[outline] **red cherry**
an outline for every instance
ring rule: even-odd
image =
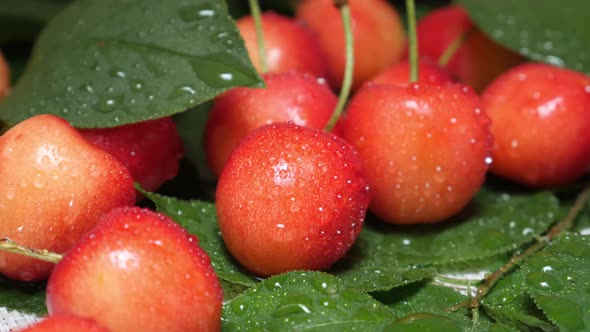
[[[265,12],[261,16],[266,53],[268,72],[281,72],[296,71],[304,73],[310,73],[318,77],[325,77],[327,73],[327,59],[320,46],[317,37],[311,30],[288,17],[279,15],[273,12]],[[252,16],[244,16],[237,21],[237,26],[243,38],[251,60],[257,71],[262,72],[261,68],[256,34],[256,30]]]
[[[219,179],[216,196],[216,204],[220,229],[225,243],[234,257],[249,270],[257,275],[266,276],[293,270],[325,270],[343,256],[353,243],[361,230],[369,199],[367,184],[360,162],[354,149],[341,138],[322,131],[297,126],[291,123],[276,123],[258,129],[246,138],[233,152]]]
[[[482,94],[483,105],[492,120],[492,132],[495,138],[492,169],[494,173],[532,187],[546,187],[566,184],[575,180],[584,174],[590,165],[590,77],[578,72],[538,63],[527,63],[514,68],[499,76]]]
[[[437,61],[450,44],[469,30],[474,29],[451,59],[446,68],[461,81],[477,90],[481,90],[498,75],[509,68],[523,61],[522,57],[516,53],[501,46],[490,39],[474,26],[467,13],[463,8],[457,5],[451,5],[433,10],[419,20],[417,30],[420,56],[428,58],[432,61]]]
[[[408,86],[410,83],[410,63],[407,61],[402,61],[391,66],[387,69],[368,81],[368,83],[379,84],[389,84],[403,86]],[[453,80],[449,72],[437,65],[427,60],[419,60],[418,82],[423,84],[434,85],[440,85],[453,82]]]
[[[3,55],[1,51],[0,53],[0,99],[6,95],[7,95],[10,90],[10,68]]]
[[[18,330],[21,332],[65,332],[69,331],[76,332],[109,332],[108,330],[98,325],[95,321],[74,316],[66,315],[56,315],[54,316],[50,316],[23,330]]]
[[[66,314],[92,318],[112,332],[189,331],[219,331],[223,294],[207,254],[199,247],[197,238],[189,234],[181,227],[166,216],[145,209],[135,208],[121,208],[113,211],[104,216],[94,229],[77,243],[56,266],[47,283],[47,307],[50,314]]]
[[[440,221],[457,213],[468,203],[483,183],[488,164],[492,140],[488,126],[490,121],[480,109],[479,98],[470,88],[457,85],[432,86],[413,84],[407,87],[388,85],[376,85],[363,87],[351,100],[348,110],[339,127],[340,135],[357,148],[367,174],[371,190],[371,210],[385,222],[397,224],[431,223]]]
[[[110,128],[92,129],[78,129],[87,141],[112,155],[128,168],[135,181],[139,183],[141,187],[149,191],[155,191],[166,181],[175,177],[178,173],[179,161],[183,154],[183,147],[181,139],[176,129],[176,125],[170,117],[147,121]]]
[[[322,79],[318,80],[310,74],[291,73],[271,74],[263,75],[267,88],[234,88],[216,99],[206,124],[204,140],[207,159],[211,168],[216,174],[220,174],[233,149],[246,135],[262,125],[274,122],[284,122],[291,121],[298,125],[319,129],[324,128],[332,114],[337,102],[337,98]]]
[[[354,56],[355,61],[353,79],[353,89],[359,86],[365,81],[399,60],[403,56],[405,39],[403,26],[399,15],[393,6],[384,0],[349,0],[355,51]],[[303,0],[297,7],[296,16],[303,21],[314,31],[318,34],[320,43],[328,59],[328,78],[331,85],[335,87],[341,87],[345,65],[345,42],[342,22],[340,12],[334,5],[333,0]]]
[[[117,207],[132,205],[135,201],[133,182],[128,170],[112,156],[86,142],[80,134],[64,120],[52,115],[39,115],[19,123],[0,137],[0,236],[9,238],[17,243],[40,249],[47,249],[54,252],[62,253],[69,249],[81,236],[92,228],[103,214]],[[46,279],[53,268],[52,264],[12,253],[0,252],[0,272],[8,277],[26,281]]]

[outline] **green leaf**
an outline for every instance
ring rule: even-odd
[[[431,267],[417,267],[413,266],[399,265],[394,255],[389,256],[378,247],[376,247],[368,240],[364,238],[363,233],[356,241],[354,245],[343,259],[337,262],[329,271],[343,280],[346,284],[366,292],[380,291],[384,291],[431,277],[436,273],[436,269]],[[363,232],[367,233],[366,228]]]
[[[514,327],[520,331],[558,331],[555,326],[539,318],[545,316],[539,312],[531,297],[526,292],[527,288],[524,283],[525,274],[519,267],[517,269],[502,277],[483,301],[484,308],[489,315],[496,320],[508,326]]]
[[[455,305],[465,302],[468,297],[450,288],[426,283],[416,283],[411,285],[400,287],[390,291],[372,294],[375,298],[388,306],[399,318],[392,324],[387,326],[386,330],[397,331],[481,331],[511,331],[507,327],[492,323],[482,316],[474,322],[465,309],[454,312],[448,310]]]
[[[222,327],[224,331],[301,331],[350,331],[354,330],[371,331],[381,331],[383,326],[393,320],[393,313],[386,307],[369,296],[354,288],[349,287],[341,280],[331,275],[320,272],[291,272],[266,279],[225,305],[223,310]]]
[[[448,313],[448,310],[455,305],[468,300],[466,296],[450,288],[431,284],[419,282],[401,287],[385,292],[374,293],[373,296],[378,300],[387,305],[399,318],[417,312],[443,314]]]
[[[492,38],[501,44],[518,52],[523,55],[535,60],[563,66],[590,74],[590,34],[588,34],[588,18],[590,14],[590,7],[587,0],[569,0],[565,2],[555,1],[521,0],[499,0],[493,1],[471,0],[458,0],[468,11],[471,17],[480,28]]]
[[[43,23],[47,22],[64,8],[71,0],[4,0],[0,2],[0,18],[12,18]]]
[[[28,283],[12,281],[0,276],[0,307],[4,307],[9,310],[17,310],[24,313],[42,316],[47,314],[47,310],[45,304],[45,285],[40,283]]]
[[[433,332],[461,332],[468,331],[471,326],[470,323],[460,319],[455,319],[442,315],[427,313],[414,313],[401,318],[386,327],[385,331],[408,332],[420,332],[424,331]]]
[[[573,229],[577,232],[583,235],[587,235],[590,234],[590,206],[587,205],[580,213],[577,218],[576,221],[575,225]]]
[[[177,126],[178,132],[184,144],[185,150],[185,158],[189,159],[197,168],[202,179],[204,177],[215,179],[215,177],[207,164],[205,155],[204,144],[204,132],[206,123],[212,104],[211,102],[207,102],[187,111],[174,116],[174,120]]]
[[[450,220],[437,225],[423,225],[411,227],[398,227],[375,223],[367,223],[352,249],[343,261],[337,263],[332,271],[346,281],[366,291],[384,290],[433,275],[433,270],[423,270],[433,265],[445,265],[487,258],[512,251],[527,243],[547,230],[554,220],[558,210],[558,202],[555,196],[547,192],[527,194],[509,194],[483,189],[462,214]],[[403,277],[406,273],[415,275],[406,282]]]
[[[590,277],[587,270],[590,265],[590,238],[584,236],[569,234],[551,243],[544,249],[527,260],[522,268],[525,273],[525,284],[530,294],[539,308],[558,326],[560,331],[586,331],[590,329]]]
[[[0,104],[0,114],[7,123],[13,124],[37,114],[51,113],[65,118],[77,127],[109,127],[172,115],[209,100],[233,86],[259,86],[261,80],[250,63],[242,41],[223,1],[213,0],[79,0],[58,14],[46,27],[39,38],[27,69],[10,96]]]
[[[30,41],[37,36],[44,24],[51,18],[61,11],[70,0],[2,0],[0,3],[0,43]]]
[[[249,287],[255,285],[256,281],[240,268],[238,264],[227,250],[220,235],[217,220],[215,206],[211,203],[196,201],[184,201],[147,192],[143,192],[149,199],[155,203],[158,211],[171,217],[172,219],[185,228],[192,234],[196,235],[199,240],[199,244],[208,254],[211,260],[212,265],[220,279],[233,283]]]

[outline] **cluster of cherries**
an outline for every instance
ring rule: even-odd
[[[267,88],[235,88],[216,98],[205,129],[205,151],[212,170],[219,176],[215,202],[222,237],[232,255],[251,273],[263,277],[294,270],[326,270],[342,257],[358,238],[368,209],[382,221],[392,224],[438,223],[456,214],[466,206],[480,188],[488,171],[529,187],[542,188],[565,185],[583,176],[590,167],[590,82],[590,77],[581,73],[540,63],[528,63],[520,56],[494,43],[475,27],[462,7],[450,6],[433,11],[418,22],[417,31],[420,53],[417,81],[411,84],[405,32],[398,13],[386,0],[350,0],[354,51],[353,94],[342,117],[331,123],[338,100],[333,91],[341,88],[346,60],[342,18],[332,0],[302,0],[298,5],[295,19],[268,12],[261,15],[264,48],[259,48],[255,21],[250,15],[236,22],[252,61],[264,80]],[[133,206],[140,196],[134,191],[133,180],[151,192],[176,175],[183,148],[171,118],[167,118],[107,129],[75,129],[58,117],[42,114],[19,123],[0,137],[0,237],[33,247],[64,254],[56,265],[9,252],[0,252],[0,273],[10,278],[25,281],[47,280],[47,305],[51,316],[27,331],[48,331],[56,326],[79,331],[172,331],[219,330],[223,295],[207,254],[198,246],[198,240],[166,216]],[[0,60],[0,96],[8,92],[8,69]],[[449,56],[447,49],[459,40],[456,51]]]

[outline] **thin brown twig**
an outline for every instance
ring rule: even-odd
[[[590,197],[590,183],[588,183],[576,199],[575,203],[569,211],[566,217],[551,227],[545,236],[538,238],[536,242],[520,254],[513,257],[504,265],[495,272],[487,276],[484,280],[483,284],[478,288],[475,296],[450,308],[451,311],[456,311],[462,308],[467,307],[473,309],[478,309],[483,299],[493,288],[501,278],[513,268],[518,265],[528,257],[542,249],[554,239],[573,226],[576,218],[589,201]]]

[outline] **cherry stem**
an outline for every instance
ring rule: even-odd
[[[345,39],[345,68],[342,86],[337,104],[333,113],[325,129],[327,131],[331,131],[340,117],[342,113],[349,96],[352,84],[354,65],[354,38],[353,38],[350,8],[347,0],[334,0],[334,5],[339,8],[343,24]]]
[[[489,275],[484,279],[484,283],[478,288],[475,296],[468,300],[452,307],[450,311],[456,311],[464,307],[468,307],[474,309],[478,309],[482,300],[492,289],[501,278],[516,266],[523,262],[528,257],[544,248],[553,240],[571,228],[574,224],[577,217],[587,204],[590,199],[590,183],[588,183],[583,191],[578,196],[574,204],[568,213],[566,217],[551,227],[545,236],[538,238],[536,242],[519,255],[512,257],[508,263],[501,267],[495,272]]]
[[[406,6],[408,22],[409,44],[409,50],[410,72],[410,83],[416,83],[418,80],[418,44],[416,26],[416,14],[414,0],[406,0]]]
[[[260,6],[257,0],[249,0],[249,5],[252,17],[254,21],[255,27],[259,58],[261,70],[262,73],[266,73],[268,70],[266,55],[266,50],[262,23]]]
[[[11,240],[7,238],[0,238],[0,251],[3,251],[18,254],[37,259],[55,264],[59,262],[63,257],[63,255],[56,253],[43,249],[36,249],[32,248],[16,243]]]
[[[439,66],[446,67],[450,61],[457,51],[469,37],[473,33],[474,29],[473,26],[465,32],[454,39],[444,51],[439,58],[438,61]]]

